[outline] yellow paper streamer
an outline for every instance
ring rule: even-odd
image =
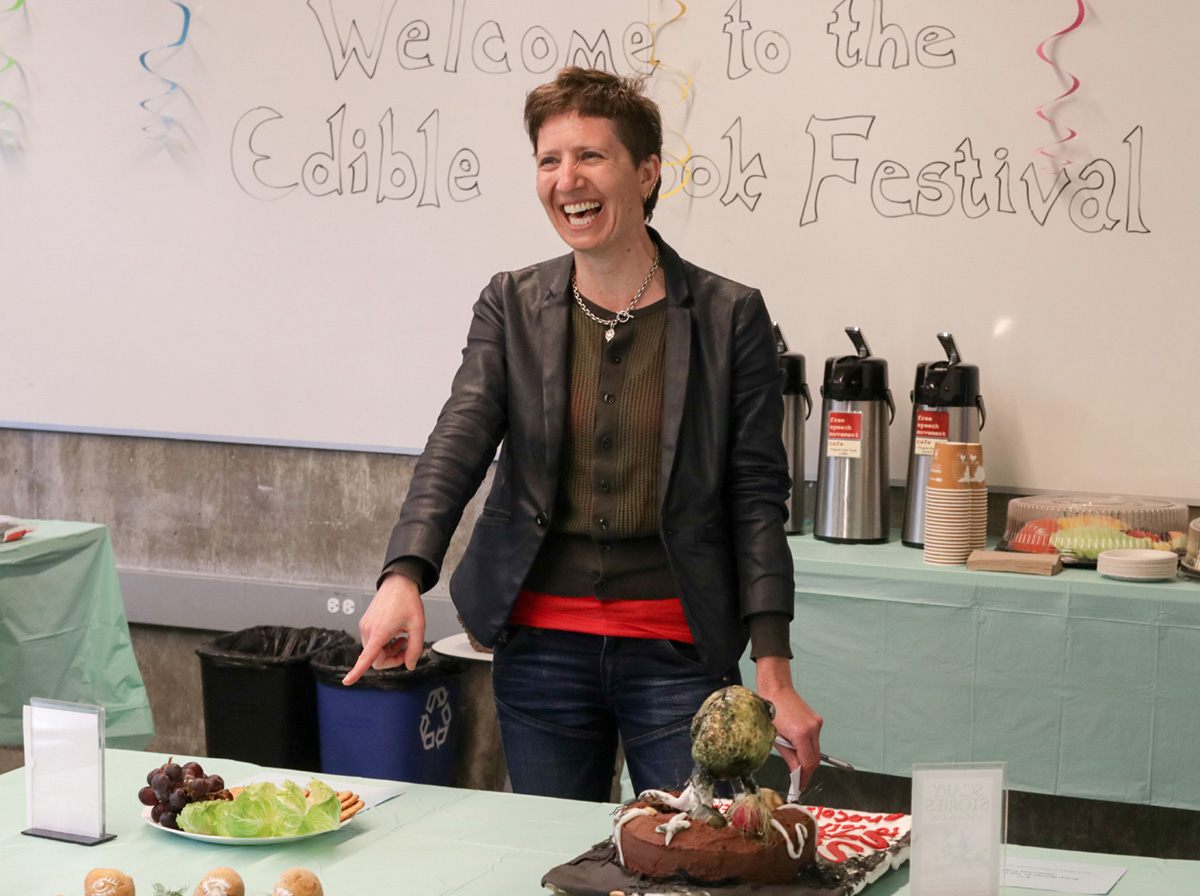
[[[663,30],[681,19],[687,11],[687,5],[681,0],[674,0],[679,9],[675,15],[663,22],[647,22],[651,34],[650,57],[651,74],[655,74],[660,70],[674,74],[682,83],[678,99],[680,103],[686,102],[694,84],[694,79],[688,72],[664,62],[658,55],[659,36]],[[680,172],[679,182],[668,192],[659,194],[660,200],[669,198],[680,193],[686,185],[689,178],[687,164],[693,156],[692,148],[684,135],[668,127],[667,133],[678,138],[685,148],[684,157],[662,162],[664,168],[678,168]]]

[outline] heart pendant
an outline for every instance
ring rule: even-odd
[[[615,333],[615,329],[610,326],[605,332],[605,336],[606,342],[610,342],[614,337]]]

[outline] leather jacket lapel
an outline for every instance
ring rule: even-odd
[[[568,377],[568,331],[570,306],[566,298],[573,258],[569,255],[555,260],[551,269],[546,272],[546,288],[541,307],[543,398],[545,437],[544,480],[549,486],[552,494],[558,473],[559,455],[564,434]]]
[[[690,357],[692,322],[691,297],[682,262],[678,255],[662,241],[657,232],[649,228],[651,235],[659,245],[666,281],[667,318],[666,322],[663,395],[661,430],[659,494],[660,510],[665,511],[669,482],[674,463],[687,392]]]
[[[671,473],[673,466],[686,396],[691,342],[691,310],[688,306],[671,304],[667,309],[663,392],[659,490],[660,508],[664,508]]]

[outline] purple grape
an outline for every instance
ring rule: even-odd
[[[182,770],[185,777],[203,778],[205,775],[203,770],[199,763],[192,761],[182,765]]]
[[[171,792],[168,798],[167,803],[169,809],[176,813],[182,810],[190,801],[186,792],[182,788],[177,788]]]
[[[152,787],[147,786],[140,789],[138,795],[139,800],[143,805],[152,806],[158,802],[158,798]]]
[[[182,779],[183,773],[182,769],[177,763],[171,762],[164,766],[163,772],[172,782],[177,783]]]
[[[210,791],[209,783],[206,778],[190,778],[185,780],[185,789],[189,797],[194,800],[203,800],[209,795]]]
[[[207,781],[210,793],[219,791],[224,789],[225,785],[222,776],[214,774],[207,777]]]
[[[151,820],[157,824],[160,820],[161,816],[166,809],[166,805],[162,803],[156,803],[151,810]]]
[[[178,826],[176,822],[177,813],[168,809],[162,813],[158,823],[167,828],[178,830]]]
[[[163,767],[161,766],[151,770],[147,775],[146,780],[148,786],[152,783],[152,779],[163,771]]]
[[[172,782],[165,774],[159,773],[151,780],[150,785],[160,801],[165,801],[172,789]]]

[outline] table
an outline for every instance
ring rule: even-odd
[[[819,542],[810,535],[789,538],[796,569],[796,604],[791,638],[799,690],[825,719],[822,747],[868,771],[908,776],[915,762],[1007,761],[1010,789],[1200,810],[1200,764],[1195,760],[1200,728],[1200,584],[1181,579],[1158,583],[1121,582],[1104,578],[1094,570],[1075,568],[1049,578],[924,565],[921,551],[894,542],[882,545],[844,545]]]
[[[24,774],[19,770],[0,776],[0,868],[4,869],[5,891],[24,894],[79,893],[86,872],[96,866],[116,867],[133,876],[139,893],[150,893],[155,882],[190,893],[204,872],[219,866],[233,867],[244,877],[248,892],[266,893],[284,869],[301,865],[317,872],[329,894],[375,894],[391,887],[425,896],[538,895],[541,876],[554,865],[567,861],[610,833],[612,805],[408,784],[400,796],[363,813],[342,830],[302,842],[280,846],[234,847],[189,841],[144,824],[135,795],[148,770],[164,762],[165,755],[111,749],[106,753],[107,825],[116,840],[91,848],[21,836],[24,825]],[[1009,846],[1008,855],[1125,866],[1129,869],[1112,893],[1116,896],[1150,896],[1195,892],[1200,878],[1200,862],[1062,852]],[[252,778],[259,768],[244,762],[199,759],[207,771],[220,773],[230,782]],[[867,896],[904,896],[909,893],[907,865],[866,889]],[[1035,896],[1046,891],[1004,889],[1005,896]]]
[[[141,748],[150,742],[154,732],[148,696],[133,652],[108,531],[104,525],[77,522],[39,521],[36,531],[21,540],[0,546],[0,708],[0,745],[14,746],[22,744],[22,707],[33,696],[105,706],[107,743],[114,746]]]

